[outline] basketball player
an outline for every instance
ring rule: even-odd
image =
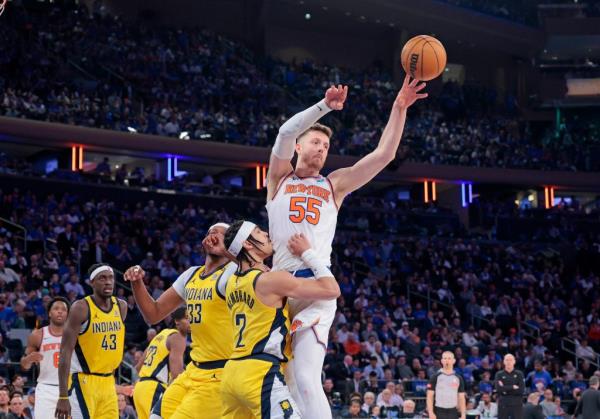
[[[222,223],[218,223],[210,227],[202,245],[207,254],[205,266],[193,266],[180,275],[173,285],[156,300],[151,297],[143,281],[145,273],[139,266],[129,268],[125,273],[125,279],[131,281],[133,294],[140,310],[146,321],[151,324],[158,323],[182,304],[186,304],[192,340],[191,362],[184,371],[170,384],[160,400],[152,409],[152,418],[197,418],[202,411],[202,417],[208,419],[220,419],[222,408],[220,390],[222,372],[233,348],[233,331],[230,325],[229,315],[225,302],[225,284],[221,277],[229,277],[236,269],[236,265],[228,262],[227,257],[211,253],[209,239],[215,236],[222,236],[229,225]],[[226,268],[230,271],[224,275]]]
[[[113,419],[119,417],[117,393],[115,386],[114,373],[122,361],[124,349],[125,331],[124,321],[127,313],[127,303],[113,296],[114,288],[114,271],[108,264],[94,264],[88,271],[93,294],[73,303],[64,329],[60,352],[58,372],[59,378],[59,398],[56,408],[55,416],[59,419],[108,418]]]
[[[324,99],[302,112],[293,116],[281,126],[271,154],[268,178],[267,209],[274,250],[273,270],[286,270],[301,278],[314,278],[314,274],[301,259],[291,254],[287,247],[287,243],[292,234],[303,233],[313,245],[322,262],[329,266],[333,240],[336,227],[338,210],[346,196],[366,184],[385,168],[395,157],[401,138],[406,118],[407,110],[416,100],[427,97],[427,93],[418,93],[425,87],[425,83],[418,84],[407,76],[394,102],[389,119],[375,150],[357,162],[354,166],[335,170],[326,177],[320,174],[327,157],[332,133],[331,129],[316,122],[332,110],[341,110],[347,97],[347,87],[331,87],[326,91]],[[294,358],[288,368],[290,387],[304,416],[311,418],[330,418],[328,403],[321,384],[321,372],[326,351],[329,329],[333,321],[336,309],[336,300],[314,302],[304,299],[290,299],[290,311],[293,321],[292,325]],[[290,164],[295,152],[298,156],[295,168]]]
[[[331,272],[310,247],[308,240],[302,235],[295,235],[289,240],[290,251],[302,259],[315,273],[316,281],[301,281],[284,271],[264,272],[263,261],[273,254],[273,247],[268,234],[249,221],[237,221],[226,231],[225,244],[230,254],[237,258],[239,270],[228,281],[225,294],[230,314],[231,325],[234,330],[234,347],[232,355],[223,372],[222,392],[223,402],[223,418],[245,417],[249,413],[255,418],[270,419],[297,418],[301,417],[285,383],[280,363],[287,362],[291,354],[290,341],[290,321],[287,303],[287,296],[314,300],[338,298],[340,289]]]
[[[55,297],[48,305],[48,311],[49,325],[33,331],[28,340],[24,355],[20,363],[23,370],[29,370],[34,363],[39,364],[39,373],[35,393],[35,401],[34,410],[36,419],[52,418],[59,397],[58,384],[58,362],[63,329],[70,307],[69,301],[61,297]]]
[[[176,329],[169,328],[162,331],[154,337],[145,351],[144,356],[136,367],[139,372],[139,381],[135,384],[134,401],[138,419],[148,419],[152,408],[159,400],[167,387],[168,383],[176,378],[184,369],[183,359],[186,346],[186,340],[190,327],[185,308],[181,307],[175,310],[172,315]]]

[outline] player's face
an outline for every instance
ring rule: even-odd
[[[105,298],[107,298],[113,295],[114,287],[114,274],[109,271],[105,271],[100,273],[96,276],[92,282],[92,285],[96,294],[100,295]]]
[[[453,367],[455,363],[455,358],[453,354],[449,353],[444,353],[442,356],[442,366],[447,369],[452,368],[454,368]]]
[[[68,309],[66,304],[62,301],[58,301],[53,304],[51,309],[49,313],[49,318],[51,322],[55,325],[59,326],[63,326],[66,320],[68,313]]]
[[[328,153],[330,144],[328,136],[324,133],[319,131],[310,131],[302,137],[296,146],[296,150],[302,162],[308,166],[317,170],[321,170],[325,163]]]
[[[177,321],[178,326],[177,326],[179,330],[180,330],[187,335],[188,334],[190,333],[190,323],[188,315],[186,313],[186,317],[182,319]]]
[[[270,240],[268,232],[264,231],[257,226],[252,233],[252,237],[263,244],[257,245],[257,249],[267,257],[271,256],[273,253],[273,248],[271,240]]]

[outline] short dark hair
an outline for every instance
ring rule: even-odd
[[[55,303],[62,302],[66,305],[68,313],[70,310],[70,303],[66,298],[58,296],[59,297],[54,297],[49,304],[47,309],[48,313],[50,312],[52,308]]]
[[[235,238],[236,235],[243,224],[245,220],[237,220],[233,223],[232,223],[225,233],[224,240],[224,244],[227,249],[229,248]],[[250,256],[246,250],[242,247],[236,258],[240,267],[242,260],[252,264],[257,262]],[[250,235],[246,240],[256,246],[264,244]]]
[[[173,321],[174,320],[181,320],[187,317],[186,308],[184,307],[178,307],[172,314]]]
[[[333,133],[332,129],[329,127],[325,125],[319,123],[315,123],[310,127],[298,136],[297,140],[299,140],[304,136],[310,132],[315,131],[323,133],[330,139],[332,137]]]

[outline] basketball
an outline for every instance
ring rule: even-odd
[[[447,55],[444,47],[441,42],[432,36],[424,35],[419,35],[410,39],[403,48],[401,54],[401,61],[403,69],[413,78],[423,81],[428,81],[437,77],[443,72],[446,65]]]

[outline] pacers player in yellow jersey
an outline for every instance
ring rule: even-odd
[[[147,322],[151,324],[158,323],[182,304],[186,304],[192,340],[191,362],[183,373],[170,384],[157,405],[153,407],[151,418],[160,417],[167,419],[195,418],[210,419],[221,418],[221,402],[220,391],[221,377],[224,365],[231,355],[233,344],[233,334],[224,295],[225,287],[224,278],[228,278],[236,269],[236,265],[229,262],[226,256],[211,253],[209,243],[210,239],[219,235],[222,242],[225,230],[230,226],[221,222],[210,227],[208,233],[203,242],[203,248],[207,254],[205,265],[191,267],[179,276],[172,286],[168,289],[156,300],[151,297],[143,281],[145,273],[139,266],[129,268],[125,273],[125,279],[131,281],[133,294],[140,310]]]
[[[172,315],[176,328],[165,329],[153,338],[136,368],[139,372],[139,380],[135,386],[133,398],[138,419],[148,419],[152,408],[160,399],[170,381],[174,380],[184,369],[183,359],[186,346],[186,340],[190,327],[185,308],[181,307],[175,310]]]
[[[290,394],[285,382],[281,364],[287,362],[291,354],[290,339],[290,319],[286,297],[316,300],[336,299],[340,293],[340,289],[333,275],[312,249],[307,239],[302,235],[293,235],[288,244],[290,251],[303,259],[315,274],[316,281],[302,280],[285,271],[264,272],[263,261],[274,253],[268,234],[249,221],[236,221],[226,232],[224,242],[228,252],[237,259],[239,270],[228,280],[226,288],[226,299],[234,334],[233,338],[234,344],[233,352],[225,367],[222,386],[223,418],[236,418],[250,413],[253,418],[269,419],[300,418],[297,407]]]
[[[115,386],[114,373],[122,361],[124,349],[125,331],[124,320],[127,313],[127,303],[113,296],[114,286],[114,271],[108,264],[95,264],[88,271],[93,294],[75,302],[71,307],[63,333],[60,352],[58,372],[59,378],[59,398],[56,408],[55,416],[59,419],[118,418],[118,400]]]

